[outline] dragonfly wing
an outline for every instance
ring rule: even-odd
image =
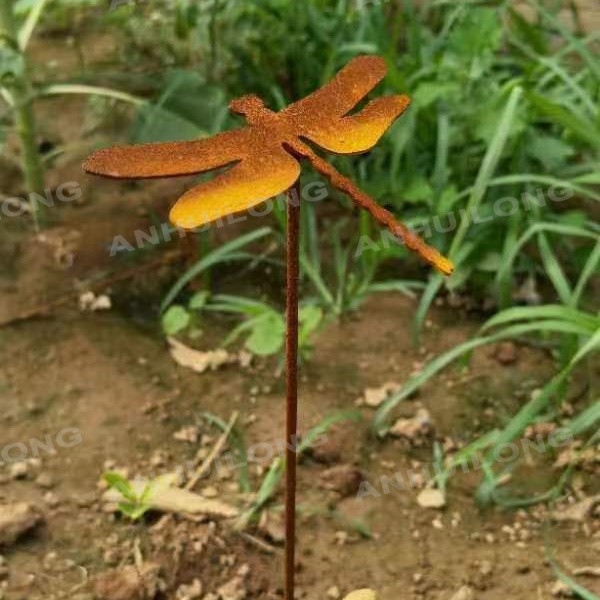
[[[406,109],[411,102],[407,95],[397,95],[380,98],[371,102],[359,113],[339,119],[306,124],[301,127],[301,135],[316,143],[327,151],[340,154],[353,154],[365,152],[374,147],[381,137],[390,126]]]
[[[300,123],[312,122],[323,123],[339,119],[352,110],[384,77],[387,71],[386,62],[379,56],[359,56],[350,61],[330,82],[311,94],[284,109],[281,114]]]
[[[187,191],[171,209],[170,220],[177,226],[188,229],[199,227],[222,217],[249,209],[287,190],[296,182],[300,175],[300,164],[282,146],[269,146],[258,149],[250,156],[224,173]]]
[[[150,178],[189,175],[203,172],[222,167],[244,158],[248,147],[253,143],[252,131],[247,128],[224,132],[209,138],[190,141],[158,143],[111,147],[99,150],[91,155],[84,163],[83,168],[90,173],[115,178]]]

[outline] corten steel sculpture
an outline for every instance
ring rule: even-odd
[[[344,154],[362,153],[371,149],[389,127],[406,109],[411,101],[406,95],[388,96],[371,101],[357,114],[347,115],[383,78],[386,72],[385,60],[376,56],[363,56],[354,59],[328,84],[305,98],[276,113],[267,109],[258,97],[251,95],[234,100],[229,104],[232,111],[245,116],[248,126],[201,140],[116,147],[103,149],[91,155],[83,165],[87,172],[112,178],[155,178],[197,174],[228,166],[230,170],[187,191],[171,209],[170,218],[174,225],[185,228],[197,228],[227,215],[246,210],[283,192],[287,193],[286,379],[286,438],[290,443],[286,452],[286,536],[285,599],[294,600],[296,458],[293,448],[297,433],[297,376],[300,195],[299,191],[300,159],[308,159],[315,169],[327,177],[333,186],[345,193],[360,207],[368,210],[375,219],[403,241],[406,246],[446,275],[452,274],[453,264],[427,244],[312,150],[304,140],[312,142],[329,152]]]

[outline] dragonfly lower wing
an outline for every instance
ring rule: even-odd
[[[289,189],[299,178],[301,169],[299,162],[281,147],[277,146],[270,148],[266,147],[257,149],[256,154],[248,157],[224,173],[187,191],[177,202],[171,210],[170,219],[176,226],[188,229],[196,228],[228,215],[245,211]]]
[[[302,135],[328,151],[339,154],[355,154],[365,152],[374,147],[385,132],[390,126],[408,107],[410,100],[405,94],[380,98],[371,102],[358,114],[339,119],[303,127]]]

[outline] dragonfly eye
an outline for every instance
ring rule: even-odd
[[[264,112],[265,108],[264,102],[257,95],[246,95],[239,98],[232,100],[229,105],[230,110],[238,114],[250,117],[255,117]]]

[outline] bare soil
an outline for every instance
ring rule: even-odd
[[[106,259],[106,249],[101,242],[113,228],[138,226],[134,205],[125,205],[118,218],[107,195],[87,205],[62,209],[62,220],[80,232],[83,243],[71,268],[57,267],[52,256],[17,219],[3,222],[2,314],[5,319],[71,289],[69,302],[50,311],[50,318],[30,319],[2,328],[1,447],[21,442],[27,449],[27,471],[22,479],[10,479],[11,462],[1,467],[0,502],[30,501],[43,512],[44,524],[3,551],[9,570],[6,599],[91,598],[95,577],[110,568],[132,563],[137,539],[144,562],[160,564],[167,588],[162,597],[171,598],[179,585],[200,578],[207,593],[230,581],[242,564],[251,567],[243,582],[248,598],[278,598],[281,592],[281,545],[271,543],[271,554],[223,524],[196,523],[176,518],[161,523],[153,514],[135,523],[102,511],[99,480],[106,467],[126,467],[131,476],[156,472],[157,451],[164,457],[160,469],[171,470],[193,458],[199,445],[175,440],[174,434],[187,426],[198,426],[201,434],[219,435],[201,416],[205,410],[226,419],[236,410],[248,445],[283,439],[283,383],[277,360],[258,360],[248,369],[229,367],[199,375],[175,365],[157,328],[156,303],[179,268],[171,265],[148,276],[138,258],[139,275],[109,288],[114,308],[109,312],[81,313],[76,305],[72,281],[112,270],[132,267],[125,259]],[[420,405],[429,409],[436,432],[417,448],[400,440],[378,440],[369,432],[373,410],[362,407],[363,421],[338,425],[329,432],[327,442],[333,464],[356,465],[376,492],[360,499],[322,490],[316,483],[329,466],[309,457],[301,461],[299,491],[300,512],[298,582],[303,598],[322,599],[334,585],[343,593],[366,585],[377,589],[383,600],[402,598],[446,599],[467,584],[484,600],[548,598],[555,578],[545,561],[545,546],[552,548],[561,562],[573,568],[598,563],[598,523],[550,525],[544,507],[516,513],[477,509],[472,496],[481,473],[458,474],[449,481],[448,506],[444,511],[429,511],[416,504],[417,489],[385,491],[380,477],[419,470],[432,460],[433,439],[461,445],[504,421],[553,370],[545,351],[517,346],[515,363],[501,366],[490,347],[475,354],[468,371],[449,370],[400,407],[397,414],[411,416]],[[441,307],[432,312],[421,350],[412,348],[409,332],[415,302],[397,294],[372,298],[357,313],[327,327],[318,337],[311,361],[303,367],[300,396],[302,429],[307,430],[335,411],[351,409],[366,389],[391,381],[402,383],[430,356],[470,337],[478,323],[459,310]],[[515,474],[523,493],[534,494],[547,489],[556,478],[550,455]],[[198,490],[212,486],[229,502],[240,507],[247,501],[237,491],[237,473],[227,469],[200,482]],[[206,322],[202,347],[216,347],[223,330],[223,322]],[[274,285],[266,274],[253,274],[248,293],[259,296]],[[54,453],[39,448],[35,459],[35,440],[53,441]],[[250,468],[255,490],[267,465]],[[235,285],[235,273],[225,273],[217,286]],[[261,531],[250,530],[257,538],[267,541]],[[282,497],[273,502],[276,518]]]

